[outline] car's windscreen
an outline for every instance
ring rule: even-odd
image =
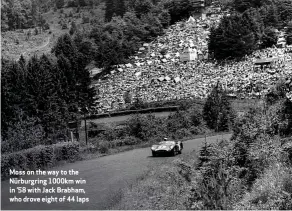
[[[173,141],[164,141],[159,143],[161,145],[173,145],[176,143]]]

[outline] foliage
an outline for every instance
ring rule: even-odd
[[[273,2],[270,0],[234,0],[233,3],[235,9],[240,12],[243,12],[251,8],[259,8],[266,5],[270,4]]]
[[[43,128],[40,124],[36,123],[38,122],[35,118],[31,118],[27,116],[24,115],[23,112],[19,112],[19,117],[17,118],[20,120],[16,122],[13,126],[9,126],[8,129],[6,138],[2,141],[1,148],[1,152],[4,153],[9,153],[19,151],[25,149],[31,148],[35,146],[44,144],[46,142]]]
[[[56,0],[56,8],[59,9],[63,8],[64,6],[64,0]]]
[[[124,192],[122,200],[116,205],[115,209],[130,209],[141,210],[139,209],[148,210],[169,210],[171,209],[186,210],[190,208],[190,202],[189,198],[191,195],[191,184],[193,181],[192,177],[194,173],[189,162],[185,161],[181,159],[176,159],[171,164],[160,166],[153,166],[151,170],[139,180],[136,184],[129,188]]]
[[[178,111],[173,114],[169,115],[168,119],[167,120],[167,128],[171,133],[175,133],[177,131],[181,129],[187,129],[191,127],[191,121],[188,114],[186,112],[182,111]]]
[[[69,32],[69,33],[71,36],[77,31],[77,27],[75,22],[73,22],[75,21],[71,22],[71,26]]]
[[[292,21],[290,21],[287,26],[287,31],[286,29],[287,37],[287,44],[290,45],[292,44]]]
[[[220,60],[230,58],[240,58],[246,55],[251,53],[255,48],[257,40],[255,35],[251,29],[249,23],[250,21],[246,19],[240,15],[232,15],[224,17],[217,28],[211,28],[211,31],[208,45],[209,51],[213,54],[216,59]]]
[[[281,0],[277,1],[267,0],[234,0],[231,5],[231,11],[235,10],[238,12],[232,12],[230,16],[226,16],[222,18],[217,28],[212,27],[208,46],[209,50],[217,60],[234,59],[240,59],[259,48],[263,48],[270,47],[277,42],[277,36],[274,29],[281,29],[285,27],[291,19],[292,3],[291,1]],[[288,35],[288,43],[290,39]]]
[[[263,48],[267,48],[272,47],[272,46],[277,44],[277,39],[278,41],[277,33],[276,35],[275,29],[269,27],[265,29],[263,34],[262,37],[262,45],[261,47]]]
[[[234,118],[234,114],[227,96],[225,92],[219,87],[218,83],[213,89],[208,97],[204,106],[203,113],[204,119],[206,122],[207,126],[211,129],[215,129],[215,131],[226,131],[230,129],[233,123]]]
[[[105,18],[107,21],[111,21],[111,20],[114,15],[119,16],[123,16],[126,10],[125,0],[108,0],[106,1]]]
[[[292,197],[291,199],[292,189],[291,177],[292,175],[291,168],[279,163],[276,163],[267,169],[261,178],[258,179],[253,186],[250,192],[246,193],[243,198],[235,207],[236,210],[240,210],[245,209],[249,210],[254,209],[262,210],[263,209],[284,210],[288,210],[292,209]]]
[[[3,180],[9,178],[9,169],[14,169],[18,171],[22,171],[31,170],[31,171],[40,169],[43,170],[52,167],[56,165],[58,161],[68,161],[72,162],[77,160],[79,157],[79,143],[73,142],[69,142],[65,143],[60,143],[47,146],[40,145],[33,148],[28,149],[13,153],[6,154],[2,154],[1,159],[1,175]]]
[[[171,19],[171,23],[174,23],[190,16],[190,12],[194,10],[193,5],[191,0],[172,0],[168,1],[164,1],[164,6],[169,12]]]
[[[163,126],[163,120],[156,118],[152,115],[147,115],[146,117],[138,114],[139,115],[135,115],[130,119],[128,120],[127,125],[127,130],[129,135],[132,136],[136,137],[144,141],[148,141],[152,139],[153,137],[160,138],[165,137],[165,129]]]

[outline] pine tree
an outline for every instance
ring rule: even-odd
[[[59,38],[56,45],[53,50],[58,59],[58,65],[60,73],[63,75],[63,80],[67,85],[63,87],[67,96],[64,96],[69,106],[69,110],[74,116],[78,111],[87,107],[88,109],[94,107],[94,102],[95,92],[93,88],[91,88],[91,81],[90,74],[86,67],[89,61],[87,57],[78,51],[78,49],[74,42],[68,34],[66,34]]]
[[[69,29],[69,34],[72,35],[77,31],[77,27],[75,21],[72,21],[71,24],[70,31]]]
[[[106,4],[105,13],[105,17],[106,21],[110,21],[115,12],[115,6],[114,8],[115,4],[115,0],[107,0],[105,6]]]
[[[1,96],[1,133],[4,138],[7,136],[8,129],[12,126],[18,121],[17,116],[17,110],[20,110],[24,104],[23,102],[25,91],[25,82],[24,73],[23,69],[21,69],[17,63],[5,60],[2,57],[1,64],[2,62],[1,69],[1,87],[2,91]]]
[[[216,59],[221,60],[232,58],[240,58],[246,55],[251,53],[256,47],[256,43],[257,41],[256,36],[252,30],[243,16],[239,15],[232,15],[234,16],[224,17],[217,28],[212,28],[209,39],[208,47],[211,54],[213,54]]]
[[[217,83],[217,84],[213,89],[207,99],[203,109],[203,115],[205,122],[206,120],[207,125],[210,129],[214,129],[216,131],[225,131],[229,129],[233,123],[234,117],[234,113],[232,109],[231,105],[226,94],[224,90],[223,90],[219,87],[219,83]]]
[[[55,0],[57,9],[59,9],[63,8],[65,3],[64,0]]]

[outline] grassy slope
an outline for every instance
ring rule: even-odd
[[[180,158],[175,160],[171,163],[166,165],[160,166],[154,166],[149,170],[147,174],[138,180],[137,183],[123,192],[120,202],[111,209],[121,210],[124,210],[185,210],[190,209],[191,204],[189,201],[191,194],[191,185],[192,181],[188,181],[188,176],[194,173],[192,170],[188,171],[189,167],[195,162],[197,154],[194,152],[190,152],[192,153],[185,154]]]
[[[95,6],[92,10],[85,7],[81,8],[79,13],[76,13],[76,8],[64,8],[62,14],[60,9],[55,12],[51,10],[43,15],[44,18],[50,26],[50,29],[42,32],[37,35],[34,34],[34,29],[19,30],[15,31],[10,31],[1,33],[2,57],[16,60],[19,59],[20,55],[23,54],[25,58],[28,58],[35,54],[38,55],[46,54],[51,52],[51,49],[59,36],[65,33],[69,33],[70,24],[71,20],[76,22],[78,28],[82,31],[86,30],[87,32],[92,27],[89,23],[83,24],[82,20],[82,16],[90,17],[90,19],[96,18],[97,19],[102,19],[104,16],[103,4],[99,6]],[[62,29],[59,23],[60,19],[64,19],[67,23],[68,29]],[[28,30],[31,30],[32,34],[28,41],[26,38],[26,34]],[[69,17],[70,11],[73,15],[73,17]],[[65,18],[65,14],[67,15]]]

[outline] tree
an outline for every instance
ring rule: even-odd
[[[147,14],[142,15],[141,20],[144,24],[144,27],[147,32],[146,40],[149,41],[156,37],[160,35],[162,35],[163,31],[163,27],[160,22],[158,18],[151,13],[147,13]]]
[[[74,111],[76,114],[79,110],[83,110],[86,108],[91,109],[94,105],[94,98],[96,94],[94,88],[90,87],[91,83],[90,74],[86,67],[89,61],[85,55],[78,51],[78,49],[74,42],[67,33],[59,38],[57,42],[52,51],[58,59],[58,68],[61,73],[64,83],[68,85],[62,88],[66,90],[67,96],[65,96],[71,112],[74,117]]]
[[[21,110],[17,110],[17,117],[16,117],[18,121],[13,124],[9,125],[8,129],[7,134],[1,144],[1,152],[4,153],[9,153],[18,151],[26,149],[37,146],[37,145],[46,144],[44,132],[42,126],[40,125],[35,117],[30,117]]]
[[[217,83],[217,84],[213,89],[207,99],[203,109],[203,115],[205,122],[206,120],[207,126],[211,129],[215,129],[215,131],[224,131],[228,130],[233,122],[234,115],[232,110],[231,105],[226,94],[224,90],[223,90],[219,87],[219,83]]]
[[[112,18],[114,15],[122,17],[126,11],[125,0],[107,0],[105,6],[106,4],[105,13],[105,20],[109,22]]]
[[[273,0],[234,0],[233,2],[233,6],[237,11],[242,13],[251,8],[259,8],[265,5],[269,5],[273,3]]]
[[[261,14],[264,25],[266,27],[270,26],[271,27],[277,28],[279,24],[279,20],[277,8],[274,4],[270,4],[272,5],[268,5],[262,6],[259,10],[260,14]]]
[[[224,17],[217,28],[211,28],[211,32],[209,38],[208,47],[209,51],[213,54],[215,58],[219,60],[223,60],[229,58],[240,58],[246,55],[251,53],[256,47],[256,43],[257,41],[256,36],[248,24],[249,22],[243,16],[239,15],[233,15],[228,17]]]
[[[292,44],[292,21],[290,21],[287,26],[287,31],[286,29],[287,37],[287,44],[290,45]]]
[[[2,63],[1,68],[1,87],[2,91],[1,98],[1,135],[5,138],[8,134],[8,129],[18,121],[17,111],[22,109],[24,105],[23,101],[25,92],[25,69],[22,69],[18,63],[9,61],[2,59],[1,62]]]
[[[60,9],[64,7],[64,0],[55,0],[55,2],[57,9]]]
[[[154,6],[151,0],[129,0],[127,3],[128,10],[130,11],[134,11],[138,18],[139,18],[144,14],[150,13]]]
[[[262,38],[262,46],[260,47],[265,48],[272,47],[272,46],[277,44],[277,40],[278,38],[274,28],[270,27],[267,27],[264,31]]]
[[[131,55],[135,52],[136,46],[134,40],[128,40],[125,36],[125,27],[126,25],[122,18],[114,17],[111,22],[107,23],[102,29],[98,28],[93,29],[91,33],[90,37],[94,39],[96,46],[98,47],[95,56],[95,60],[98,66],[108,69],[113,65],[120,64],[126,61],[129,57]]]
[[[70,31],[69,29],[69,34],[72,35],[77,31],[77,27],[75,21],[72,21],[71,24]]]
[[[131,91],[127,91],[125,92],[123,97],[126,104],[131,104],[132,100],[132,96],[130,92]]]
[[[43,126],[46,138],[52,138],[50,143],[54,143],[56,141],[51,136],[59,132],[58,129],[65,127],[66,123],[63,122],[61,111],[59,106],[61,99],[58,95],[58,91],[57,89],[56,82],[53,77],[54,67],[54,63],[53,65],[47,56],[43,55],[40,59],[33,57],[28,61],[27,68],[26,83],[25,112],[30,115],[35,116],[39,119],[39,123]]]
[[[193,5],[191,0],[171,0],[169,1],[165,1],[163,6],[168,10],[171,17],[171,22],[172,24],[185,18],[188,18],[193,10],[194,10]]]
[[[86,1],[84,0],[78,0],[78,5],[80,5],[82,7],[87,6]]]
[[[277,7],[278,12],[278,16],[279,20],[281,26],[279,27],[285,27],[292,18],[292,2],[289,0],[280,0],[276,2],[275,3]]]

